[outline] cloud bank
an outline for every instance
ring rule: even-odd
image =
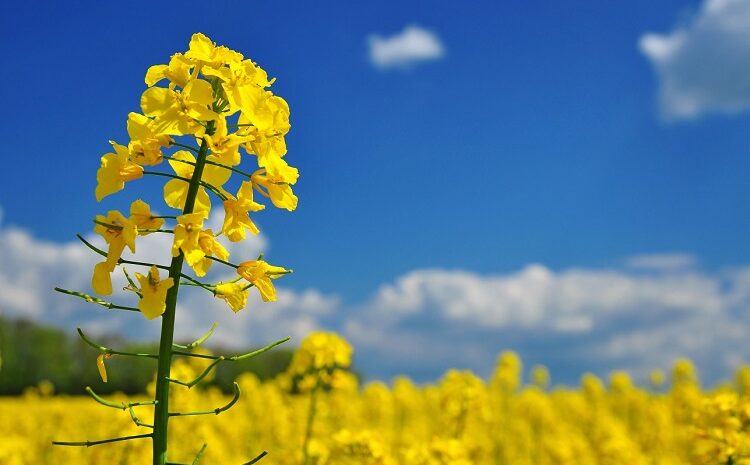
[[[401,33],[386,37],[375,34],[368,36],[369,57],[372,64],[377,68],[383,70],[398,68],[410,68],[422,62],[442,59],[445,53],[443,45],[439,37],[433,32],[418,26],[411,25],[406,27]]]
[[[512,273],[482,274],[464,270],[416,269],[379,286],[368,299],[352,303],[312,288],[300,291],[279,287],[278,302],[264,305],[254,293],[246,310],[234,315],[224,302],[201,290],[186,287],[177,312],[177,340],[189,340],[205,332],[214,320],[220,325],[212,341],[234,347],[263,344],[290,334],[297,342],[312,330],[325,329],[340,331],[354,344],[360,369],[368,376],[386,379],[403,372],[420,380],[434,379],[449,367],[469,368],[488,376],[498,352],[506,349],[517,350],[528,364],[547,363],[556,382],[575,383],[582,372],[593,371],[603,375],[614,369],[628,369],[643,378],[650,368],[667,368],[679,357],[692,357],[708,381],[726,378],[750,351],[750,266],[710,272],[703,270],[695,258],[686,253],[632,256],[616,267],[553,270],[541,264],[530,264]],[[40,240],[23,229],[0,226],[0,316],[28,318],[60,327],[72,334],[76,325],[92,333],[120,333],[135,339],[157,339],[159,321],[149,321],[136,313],[111,311],[52,291],[55,286],[87,292],[96,256],[77,242],[57,243]],[[137,257],[153,257],[156,262],[167,262],[170,236],[155,234],[139,239]],[[262,236],[240,244],[227,244],[235,257],[252,257],[269,246]],[[232,275],[217,265],[207,280],[219,280]],[[133,305],[133,296],[120,292],[112,296],[112,301]],[[116,275],[115,290],[125,285],[124,279]],[[101,238],[91,237],[92,242],[102,244]]]
[[[118,333],[142,340],[159,338],[159,320],[149,321],[137,314],[107,310],[103,307],[86,303],[81,299],[56,293],[52,288],[57,287],[91,293],[90,282],[93,265],[101,259],[79,242],[56,243],[40,240],[25,230],[0,226],[0,315],[15,318],[26,318],[72,330],[76,325],[95,333]],[[311,288],[300,292],[285,289],[282,285],[278,290],[278,301],[273,304],[263,303],[257,294],[252,292],[246,309],[239,314],[234,314],[224,302],[199,289],[187,287],[181,289],[182,298],[178,307],[176,336],[186,340],[202,334],[216,321],[220,325],[212,341],[234,347],[257,345],[289,335],[297,339],[320,327],[320,319],[331,312],[338,304],[337,297],[323,294]],[[153,234],[138,238],[136,255],[132,255],[126,250],[122,257],[168,264],[170,259],[171,235]],[[260,235],[239,243],[223,242],[233,257],[253,258],[268,248],[267,241]],[[119,269],[113,275],[113,294],[107,300],[126,305],[134,305],[133,296],[120,290],[127,284]],[[232,278],[232,271],[214,264],[206,279],[211,281]],[[106,248],[103,239],[92,234],[86,239],[99,247]],[[216,230],[220,229],[220,218],[212,217],[206,225]],[[129,272],[146,272],[139,267],[129,266]]]
[[[707,113],[717,113],[734,114],[750,108],[750,85],[747,80],[750,70],[750,2],[743,0],[704,0],[700,10],[689,19],[667,34],[649,33],[640,36],[639,49],[651,62],[658,76],[660,108],[664,117],[671,120],[695,118]]]

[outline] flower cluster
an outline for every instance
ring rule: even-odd
[[[260,231],[250,215],[265,209],[265,205],[256,201],[254,194],[267,198],[275,207],[291,211],[296,209],[298,200],[292,189],[299,176],[298,170],[287,163],[285,136],[290,129],[289,108],[285,100],[268,90],[274,81],[256,63],[233,50],[214,44],[205,34],[193,34],[187,52],[174,54],[168,63],[149,67],[145,77],[146,88],[140,99],[141,113],[130,113],[127,119],[128,145],[111,142],[113,150],[102,157],[95,192],[98,201],[123,189],[126,183],[151,175],[169,178],[162,188],[165,205],[182,212],[175,216],[153,214],[149,205],[139,199],[132,203],[129,218],[115,210],[96,217],[94,231],[103,237],[108,246],[104,260],[95,266],[91,286],[100,296],[112,293],[111,275],[118,265],[128,262],[121,257],[126,247],[135,254],[137,238],[150,233],[172,233],[172,257],[182,256],[198,278],[205,276],[214,261],[234,267],[238,274],[232,281],[209,284],[182,277],[212,292],[236,312],[245,308],[250,287],[257,288],[263,301],[275,301],[276,295],[272,280],[290,272],[284,268],[271,265],[259,258],[235,264],[229,263],[230,253],[218,238],[222,236],[231,242],[243,241],[248,233],[256,235]],[[137,274],[138,284],[130,287],[141,296],[138,307],[149,320],[164,313],[166,293],[175,283],[176,276],[161,279],[158,266],[152,266],[146,275]],[[212,210],[212,196],[222,203],[224,217],[220,231],[215,232],[204,225]],[[241,177],[237,190],[229,190],[228,184],[233,174]],[[154,172],[166,159],[170,169]],[[174,229],[164,229],[165,220],[174,220]],[[248,157],[253,167],[247,170],[242,167]]]
[[[292,383],[291,389],[298,392],[306,392],[320,388],[330,389],[345,388],[354,384],[356,387],[356,380],[349,370],[351,363],[353,349],[349,343],[335,333],[325,332],[314,332],[307,336],[301,343],[299,348],[294,354],[287,371],[287,375]]]
[[[741,382],[749,368],[738,369],[737,386],[729,383],[709,389],[701,388],[692,365],[681,360],[659,391],[640,386],[622,371],[604,379],[587,374],[578,386],[559,386],[544,390],[532,378],[531,370],[519,370],[516,381],[505,375],[506,383],[491,383],[468,372],[450,371],[437,383],[418,383],[401,376],[390,386],[378,381],[353,390],[317,390],[315,422],[306,422],[312,395],[289,392],[282,378],[262,380],[246,372],[237,381],[243,393],[264,402],[246,402],[206,423],[193,416],[170,425],[176,438],[170,459],[178,463],[190,463],[201,443],[211,443],[200,463],[231,464],[246,462],[247,453],[262,443],[270,452],[267,463],[282,465],[392,465],[485,465],[508,464],[539,465],[619,465],[750,464],[750,398]],[[0,464],[102,464],[101,456],[78,450],[50,453],[47,442],[59,429],[59,423],[49,421],[50,414],[63,420],[70,431],[92,432],[99,436],[130,434],[135,431],[126,411],[108,421],[91,421],[91,417],[103,420],[103,415],[76,397],[49,397],[52,386],[40,386],[21,398],[0,398],[0,411],[12,421],[0,422]],[[210,412],[231,399],[214,387],[203,391],[176,390],[169,404],[176,409],[195,405]],[[142,443],[132,442],[126,447],[112,447],[109,457],[115,464],[147,464],[149,449]],[[189,380],[200,375],[209,359],[195,359],[175,364],[172,374]],[[495,370],[506,373],[521,365],[519,357],[505,352]],[[137,400],[120,394],[113,398],[117,403]],[[306,462],[303,455],[304,438],[310,438]],[[456,409],[445,402],[465,405]]]

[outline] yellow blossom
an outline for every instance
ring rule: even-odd
[[[285,209],[292,211],[296,209],[299,200],[292,190],[291,185],[295,184],[299,176],[298,169],[290,166],[282,159],[277,157],[271,157],[266,159],[266,167],[253,174],[252,181],[258,185],[265,188],[268,196],[276,207]]]
[[[163,161],[162,147],[168,147],[172,145],[172,140],[170,136],[166,134],[161,134],[153,130],[154,124],[152,120],[144,115],[132,112],[128,116],[127,129],[131,140],[128,146],[130,159],[143,166],[157,165]]]
[[[169,87],[172,88],[176,85],[184,88],[190,79],[190,71],[193,65],[182,53],[176,53],[171,58],[168,65],[162,64],[151,66],[147,71],[145,78],[145,82],[147,86],[151,87],[163,79],[167,78],[170,82]]]
[[[174,229],[174,239],[172,249],[172,255],[176,257],[182,251],[188,264],[193,267],[205,257],[205,253],[201,247],[199,241],[201,231],[203,226],[203,222],[206,217],[206,213],[202,211],[177,216],[177,224]]]
[[[243,114],[253,115],[266,94],[264,88],[270,86],[272,82],[268,80],[267,73],[250,60],[244,60],[240,62],[229,62],[227,67],[213,68],[204,68],[202,71],[204,75],[218,78],[221,82],[223,92],[229,104],[227,113],[231,115],[242,109]]]
[[[266,166],[266,160],[270,158],[279,158],[284,156],[287,151],[284,135],[288,133],[290,127],[289,118],[290,114],[287,102],[282,98],[266,92],[266,96],[258,103],[250,115],[243,112],[239,119],[239,125],[252,124],[252,126],[242,128],[241,133],[252,137],[245,147],[248,152],[255,154],[258,158],[258,165],[262,167]]]
[[[240,136],[235,133],[231,134],[228,133],[226,118],[219,118],[216,123],[214,134],[204,136],[213,156],[217,162],[231,166],[239,165],[241,159],[239,147],[250,140],[252,136]]]
[[[214,262],[208,256],[213,256],[223,260],[229,260],[229,253],[225,247],[216,240],[212,230],[208,229],[200,232],[198,240],[199,246],[206,256],[192,265],[191,265],[197,276],[201,277],[205,275]]]
[[[150,207],[148,204],[140,199],[138,199],[131,204],[130,211],[130,219],[136,226],[140,235],[146,235],[151,233],[149,232],[143,232],[140,230],[149,229],[159,229],[164,223],[164,219],[155,217],[151,214]]]
[[[238,312],[246,307],[249,292],[246,288],[247,285],[243,283],[233,282],[226,283],[217,284],[215,291],[215,296],[225,301],[235,313]]]
[[[253,187],[252,182],[244,181],[237,192],[237,196],[224,201],[225,216],[222,231],[230,241],[237,242],[245,239],[246,234],[245,229],[249,230],[252,234],[259,234],[258,228],[248,216],[248,212],[256,212],[265,208],[265,206],[253,201]]]
[[[174,284],[173,278],[169,277],[163,280],[160,280],[159,272],[156,266],[151,266],[148,275],[145,276],[137,272],[135,274],[139,282],[142,296],[139,301],[138,307],[147,319],[153,319],[164,313],[166,306],[165,302],[167,292]]]
[[[163,189],[165,202],[172,208],[183,209],[186,201],[189,188],[189,182],[178,179],[172,179],[165,184]],[[187,151],[179,151],[174,153],[169,161],[169,163],[177,175],[183,178],[188,179],[192,178],[196,161],[195,157]],[[206,164],[203,169],[202,178],[203,181],[213,186],[221,189],[222,185],[227,182],[231,175],[231,171],[225,168],[210,164]],[[211,203],[209,196],[204,187],[200,186],[197,193],[194,210],[208,212],[210,211]],[[215,160],[210,155],[207,160]]]
[[[187,83],[182,91],[158,87],[151,87],[142,93],[141,102],[141,107],[144,114],[154,118],[153,130],[159,133],[174,135],[181,135],[194,134],[201,135],[205,132],[204,127],[196,121],[209,121],[218,119],[219,115],[209,108],[214,102],[213,90],[209,82],[199,79],[194,79]]]
[[[237,273],[242,277],[254,285],[259,291],[264,302],[272,301],[276,301],[276,292],[271,280],[279,277],[290,272],[282,267],[274,266],[262,260],[245,261],[238,266]]]
[[[106,196],[124,189],[124,182],[137,179],[143,177],[143,168],[129,159],[129,152],[128,148],[112,141],[110,141],[115,151],[107,153],[101,158],[101,165],[97,172],[97,183],[95,194],[97,201],[101,201]]]
[[[119,211],[109,211],[106,217],[102,215],[97,215],[94,231],[102,236],[108,244],[107,262],[113,270],[120,258],[123,251],[126,246],[135,254],[135,241],[137,234],[137,225],[129,219],[124,217]]]
[[[195,33],[191,38],[189,45],[189,50],[185,53],[185,57],[196,63],[212,67],[219,67],[225,64],[238,62],[244,59],[242,54],[223,46],[218,46],[202,33]]]

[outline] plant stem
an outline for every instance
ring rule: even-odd
[[[181,250],[179,255],[173,258],[169,270],[169,275],[173,280],[174,285],[169,290],[166,297],[166,308],[162,318],[162,323],[156,381],[156,404],[154,413],[153,430],[153,465],[165,465],[167,461],[167,438],[169,415],[169,408],[170,370],[174,332],[175,313],[182,267],[184,260],[184,255]],[[203,171],[208,150],[207,141],[204,137],[198,154],[194,171],[189,184],[183,214],[193,213],[195,202]],[[207,134],[213,133],[214,122],[210,121],[207,126]]]

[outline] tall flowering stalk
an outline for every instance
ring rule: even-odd
[[[175,313],[180,285],[195,286],[225,301],[235,313],[244,308],[251,288],[257,289],[263,301],[277,300],[273,281],[292,271],[265,262],[262,256],[236,264],[229,261],[229,252],[219,240],[221,236],[234,243],[260,231],[249,215],[264,209],[264,205],[255,201],[254,192],[266,197],[274,206],[291,211],[297,207],[297,198],[291,189],[298,179],[298,170],[285,163],[285,136],[289,130],[289,107],[285,101],[268,90],[273,82],[257,64],[237,52],[215,44],[203,34],[192,35],[187,52],[174,54],[168,63],[149,67],[145,77],[146,89],[140,99],[141,113],[129,113],[127,121],[128,145],[111,142],[114,151],[104,154],[97,175],[95,195],[98,201],[123,189],[126,184],[146,176],[167,178],[163,190],[165,205],[180,211],[177,216],[153,214],[148,203],[138,199],[131,204],[129,217],[115,210],[96,217],[94,230],[107,244],[106,251],[78,236],[91,250],[105,258],[94,267],[91,285],[95,293],[104,296],[112,294],[112,275],[123,263],[143,268],[143,273],[135,273],[135,280],[122,268],[129,285],[125,289],[139,299],[136,307],[113,303],[85,293],[58,288],[56,290],[111,309],[139,312],[150,320],[161,316],[161,334],[158,354],[133,353],[111,349],[92,341],[79,329],[80,338],[100,352],[97,362],[102,378],[106,383],[106,359],[114,355],[150,357],[157,360],[155,399],[139,402],[121,403],[108,401],[87,388],[90,395],[103,405],[129,411],[134,424],[151,432],[132,436],[83,442],[54,442],[59,445],[88,446],[118,441],[149,438],[153,441],[153,465],[168,464],[168,423],[172,416],[218,414],[230,408],[239,399],[239,388],[235,383],[235,395],[228,405],[204,412],[175,412],[169,410],[169,393],[171,383],[191,387],[202,381],[219,363],[253,357],[287,340],[283,339],[255,352],[228,357],[191,352],[213,333],[214,327],[203,337],[191,344],[174,344]],[[125,249],[135,252],[137,239],[148,234],[173,234],[170,265],[121,258]],[[212,359],[207,369],[192,381],[170,378],[170,365],[174,356]],[[214,263],[236,269],[236,277],[226,282],[209,283],[200,280]],[[212,209],[212,196],[223,204],[224,220],[220,231],[216,232],[203,226]],[[136,417],[135,408],[150,404],[154,409],[153,424],[145,423]],[[233,175],[242,179],[235,194],[224,188]],[[250,172],[242,166],[249,156],[254,167]],[[193,270],[194,277],[183,270],[184,262]],[[171,169],[157,169],[166,159]],[[167,220],[173,223],[172,228],[164,228]],[[201,449],[193,464],[197,462],[205,449]]]

